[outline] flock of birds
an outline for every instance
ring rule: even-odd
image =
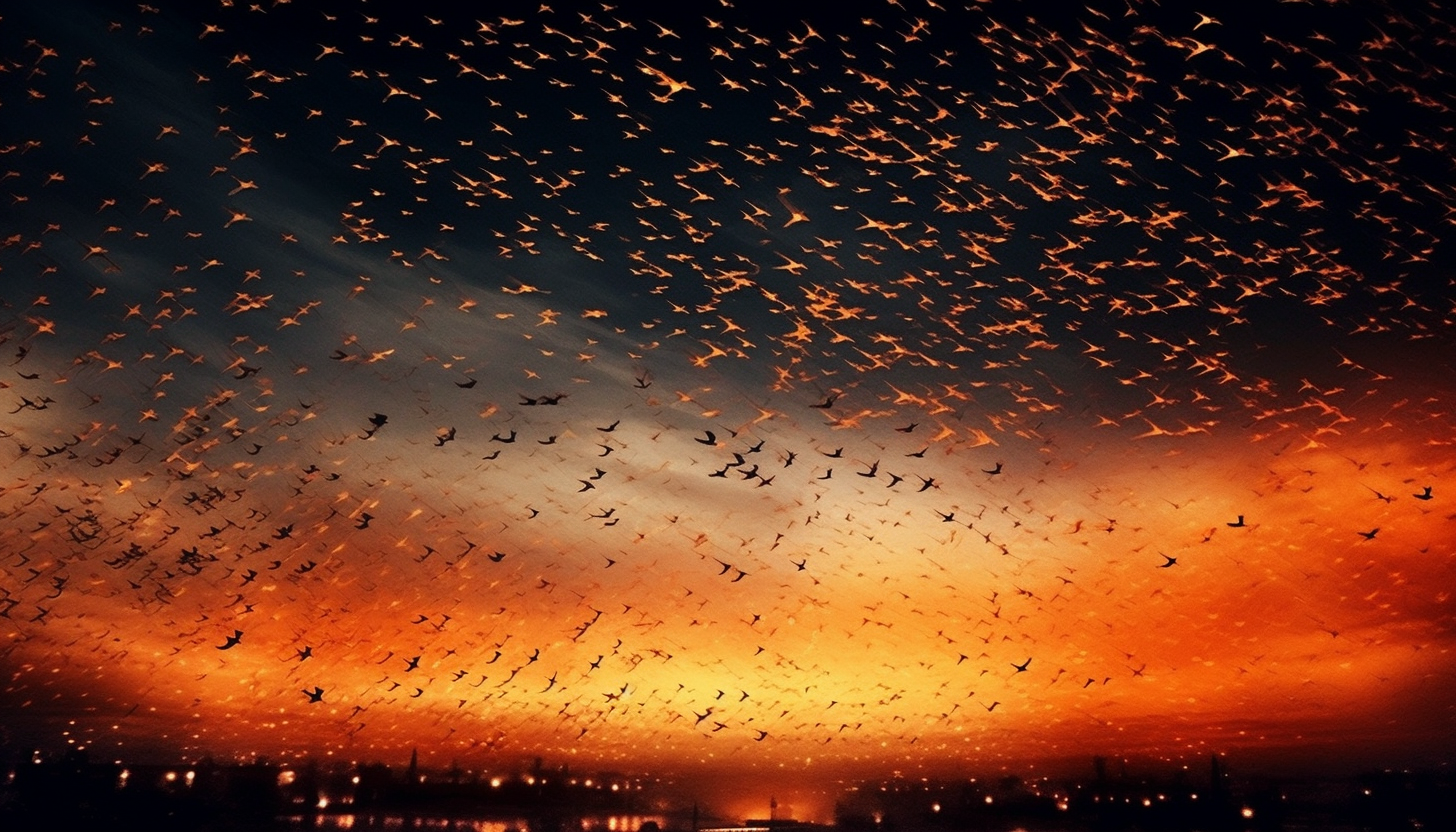
[[[425,3],[156,2],[127,7],[66,2],[6,11],[0,46],[1,301],[0,745],[116,754],[313,755],[397,759],[415,745],[438,761],[543,756],[608,764],[926,768],[1115,751],[1175,756],[1327,740],[1417,756],[1453,735],[1451,644],[1452,323],[1451,20],[1437,6],[1280,4],[1254,21],[1135,2],[1094,4],[1043,19],[1021,4],[899,0],[794,14],[727,2],[650,18],[630,6],[549,2],[467,19]]]

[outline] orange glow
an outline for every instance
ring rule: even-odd
[[[179,4],[116,22],[64,22],[42,7],[11,15],[2,162],[12,221],[0,246],[4,280],[0,511],[0,750],[131,760],[383,761],[478,770],[495,789],[569,770],[590,788],[631,788],[598,771],[683,777],[736,814],[833,818],[832,785],[858,776],[946,777],[1025,766],[1083,765],[1094,753],[1180,764],[1222,754],[1266,766],[1447,762],[1455,743],[1452,594],[1456,576],[1450,226],[1456,191],[1431,111],[1448,112],[1450,92],[1409,68],[1443,65],[1447,40],[1394,46],[1351,9],[1330,25],[1301,7],[1239,26],[1156,8],[1037,21],[1021,8],[886,8],[872,16],[758,17],[725,4],[708,23],[543,8],[439,26],[387,9],[381,25],[292,7],[188,9]]]

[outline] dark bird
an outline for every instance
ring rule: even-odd
[[[1357,534],[1367,540],[1373,540],[1381,528],[1376,527],[1367,532],[1357,532]]]
[[[1024,663],[1017,665],[1019,664],[1012,663],[1012,666],[1015,667],[1018,673],[1027,671],[1027,670],[1032,659],[1030,656]]]
[[[715,434],[709,430],[704,430],[704,437],[699,438],[695,438],[695,441],[705,445],[715,445],[717,440]]]
[[[982,469],[984,474],[985,473],[992,476],[1002,473],[1003,465],[1001,462],[997,462],[992,469]]]
[[[1433,498],[1432,491],[1432,486],[1423,486],[1421,492],[1412,495],[1415,499],[1424,500],[1430,500]]]
[[[811,408],[818,409],[827,409],[833,406],[840,394],[836,392],[828,395],[824,401],[820,403],[810,405]]]
[[[1240,514],[1237,518],[1236,522],[1231,522],[1226,524],[1228,527],[1235,528],[1245,527],[1244,515]]]
[[[387,415],[380,413],[374,413],[368,420],[371,427],[366,429],[363,438],[367,439],[372,437],[375,433],[387,423],[388,419]]]
[[[1367,489],[1371,491],[1376,498],[1388,504],[1392,502],[1395,498],[1393,496],[1385,495],[1381,492],[1367,486]]]
[[[227,637],[224,644],[216,647],[219,650],[227,650],[237,645],[240,641],[243,635],[243,631],[239,630],[235,630],[233,635]]]
[[[1166,562],[1157,568],[1168,568],[1177,564],[1177,558],[1169,556],[1160,552],[1159,554],[1165,558]]]
[[[313,691],[303,690],[302,693],[308,697],[310,703],[319,703],[323,701],[324,690],[316,685]]]

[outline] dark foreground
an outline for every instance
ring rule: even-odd
[[[467,830],[489,832],[805,832],[832,828],[855,832],[958,832],[962,830],[1043,830],[1047,832],[1118,830],[1456,830],[1456,778],[1448,771],[1378,771],[1344,779],[1246,778],[1234,783],[1213,766],[1213,775],[1195,782],[1182,773],[1163,779],[1098,776],[1085,782],[1025,782],[1016,777],[936,783],[891,781],[848,788],[834,806],[834,824],[817,826],[782,818],[751,820],[714,818],[710,810],[639,780],[611,775],[575,778],[560,770],[481,779],[454,772],[394,772],[380,764],[325,770],[258,763],[245,765],[125,766],[73,759],[19,762],[0,771],[0,828],[11,832],[132,828],[166,832],[190,830]]]

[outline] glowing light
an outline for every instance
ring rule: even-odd
[[[1246,806],[1241,809],[1241,816],[1246,819],[1251,819],[1254,815],[1254,810],[1251,808]]]

